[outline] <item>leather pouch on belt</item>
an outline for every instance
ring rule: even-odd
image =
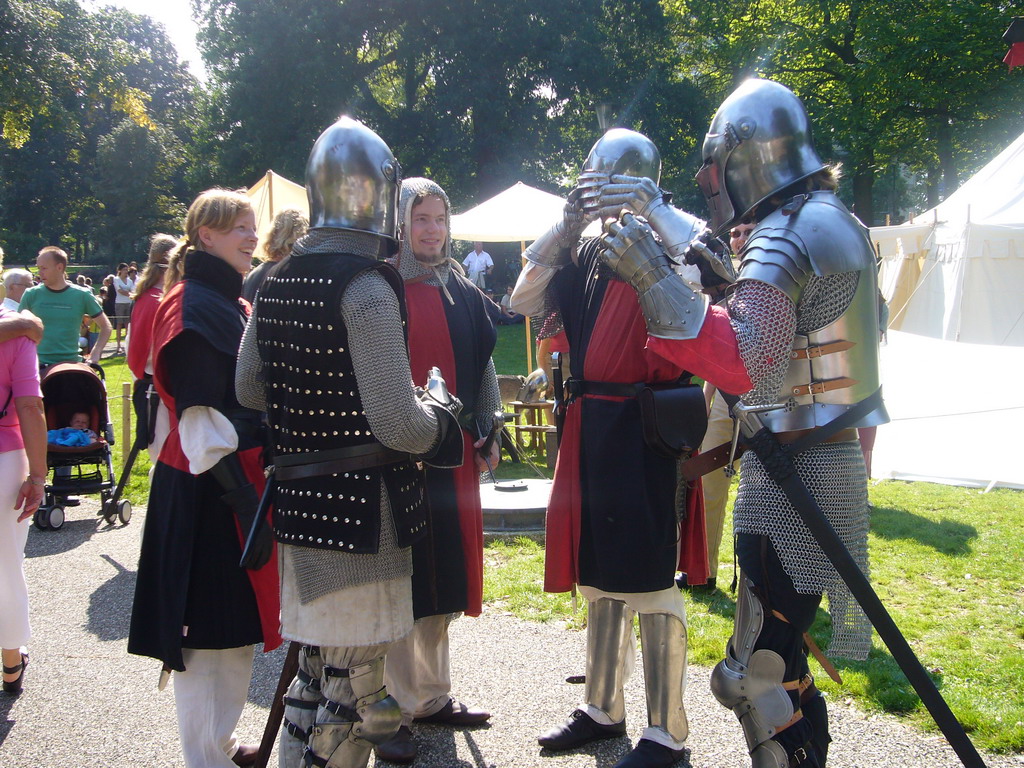
[[[638,394],[644,438],[647,446],[659,455],[677,459],[691,453],[701,445],[707,428],[707,410],[702,388],[694,384],[667,388],[645,387]]]

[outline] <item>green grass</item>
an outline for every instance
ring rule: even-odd
[[[122,388],[124,383],[132,384],[133,378],[124,357],[113,357],[102,360],[100,365],[104,369],[108,402],[112,425],[114,425],[116,442],[113,451],[114,480],[117,482],[134,439],[134,412],[132,416],[133,422],[131,435],[128,441],[123,440],[121,431],[122,417]],[[128,498],[134,507],[144,507],[148,499],[148,475],[150,464],[148,452],[142,449],[134,462],[129,482],[122,494],[122,498]],[[126,406],[131,410],[130,400]]]
[[[872,580],[882,600],[978,747],[1004,753],[1024,751],[1024,581],[1021,576],[1024,553],[1024,498],[1019,491],[997,489],[985,495],[976,490],[930,484],[885,481],[870,488],[874,509],[869,536]],[[489,543],[485,552],[484,598],[489,610],[506,612],[528,621],[562,621],[570,631],[585,627],[585,610],[573,611],[570,595],[543,593],[543,546],[527,539]],[[867,661],[836,663],[845,683],[838,687],[811,661],[818,684],[831,700],[851,701],[864,710],[898,713],[917,726],[934,732],[934,724],[877,636]],[[704,665],[718,663],[732,628],[733,600],[727,590],[732,578],[732,547],[729,535],[723,538],[717,591],[686,593],[691,662]],[[122,357],[104,360],[109,404],[118,440],[114,450],[115,476],[129,447],[120,439],[121,384],[132,380]],[[499,372],[525,372],[524,332],[522,326],[501,327],[494,361]],[[144,506],[147,495],[148,454],[139,454],[125,496],[137,506]],[[827,613],[821,610],[811,632],[820,646],[827,647],[831,629]],[[535,476],[530,468],[503,461],[497,474],[503,478]]]
[[[497,326],[498,337],[495,349],[492,356],[498,374],[525,375],[531,372],[527,369],[526,354],[526,340],[525,325],[518,325]],[[534,367],[536,367],[536,350],[535,347],[532,354]]]
[[[1024,752],[1024,588],[1020,574],[1024,540],[1021,533],[1022,497],[1019,491],[996,490],[984,495],[976,490],[921,483],[885,481],[870,489],[874,509],[869,537],[872,581],[888,610],[977,746],[995,752]],[[542,547],[527,540],[489,545],[486,552],[485,602],[522,618],[536,621],[561,620],[574,628],[585,626],[585,617],[571,612],[569,596],[538,594],[543,572]],[[834,661],[845,682],[837,686],[811,661],[817,684],[831,700],[850,701],[866,711],[883,711],[904,716],[910,723],[932,732],[937,728],[876,634],[869,658],[863,662]],[[694,663],[711,666],[719,661],[732,628],[733,600],[727,590],[732,578],[732,543],[729,535],[723,538],[717,591],[685,593],[689,632],[689,659]],[[821,609],[810,633],[821,647],[826,648],[832,630],[826,611]]]

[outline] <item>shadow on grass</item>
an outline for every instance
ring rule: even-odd
[[[889,652],[876,649],[872,649],[867,660],[862,662],[839,659],[831,659],[841,676],[848,672],[862,675],[865,679],[863,687],[863,695],[885,711],[892,714],[908,714],[916,709],[922,703],[913,687]],[[942,690],[942,676],[928,674],[937,689]]]
[[[913,711],[921,704],[920,699],[904,673],[887,649],[880,649],[873,647],[865,661],[859,661],[834,657],[828,657],[836,669],[845,679],[847,673],[864,677],[863,683],[856,683],[862,695],[881,709],[892,714],[905,714]],[[826,652],[832,637],[832,624],[830,615],[823,609],[819,608],[810,631],[813,640]],[[942,676],[928,673],[933,683],[941,690]]]
[[[914,540],[941,553],[951,555],[965,555],[971,553],[970,540],[977,538],[978,532],[974,526],[946,518],[936,522],[927,518],[904,510],[884,507],[875,507],[871,514],[870,529],[875,535],[888,540],[898,540],[903,539]]]

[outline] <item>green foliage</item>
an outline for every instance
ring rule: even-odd
[[[563,620],[568,628],[581,629],[585,624],[585,609],[574,613],[570,596],[566,593],[552,595],[543,591],[543,566],[544,550],[542,545],[528,538],[517,538],[511,541],[498,540],[488,545],[485,550],[484,601],[489,612],[493,610],[544,622],[554,619]],[[586,604],[581,600],[581,608]]]
[[[592,109],[598,102],[612,101],[623,119],[649,133],[663,148],[669,169],[681,168],[702,128],[693,122],[701,96],[679,78],[674,51],[659,3],[642,0],[615,3],[587,0],[542,4],[520,0],[484,4],[470,0],[393,0],[378,3],[307,0],[197,0],[204,28],[200,42],[219,94],[209,148],[221,173],[229,178],[256,178],[270,166],[298,178],[314,138],[342,112],[359,116],[385,137],[409,174],[430,176],[445,186],[456,205],[492,194],[520,179],[552,189],[565,188],[597,135]],[[252,118],[273,113],[273,120]]]
[[[142,245],[135,232],[152,221],[178,214],[176,199],[184,196],[182,142],[190,141],[195,119],[190,105],[196,84],[178,61],[164,31],[148,18],[112,8],[89,13],[74,0],[8,0],[0,6],[0,113],[5,130],[0,142],[0,244],[20,261],[30,261],[41,245],[60,244],[76,258],[85,260],[96,248],[112,259],[128,254],[111,252]],[[147,179],[132,179],[133,189],[111,191],[104,183],[113,181],[114,131],[135,128],[139,146],[154,144],[146,154],[160,168],[149,181],[159,191],[136,196]],[[128,202],[139,216],[129,226],[120,212]],[[96,165],[101,138],[108,137],[108,157]]]
[[[171,130],[161,127],[150,129],[126,120],[98,141],[93,190],[99,204],[97,230],[115,254],[129,252],[133,244],[145,241],[146,237],[156,231],[177,230],[185,213],[184,206],[165,193],[173,186],[174,177],[185,161],[181,143]]]
[[[803,98],[814,123],[816,144],[824,157],[844,162],[850,182],[843,191],[863,220],[873,224],[872,189],[879,171],[898,164],[925,175],[930,186],[926,204],[923,195],[912,199],[921,206],[936,204],[940,176],[949,195],[958,185],[961,167],[972,171],[1019,133],[1020,78],[1008,74],[1000,61],[1006,47],[999,39],[1010,18],[1003,3],[987,0],[969,2],[862,0],[664,0],[667,11],[673,17],[688,67],[701,87],[724,96],[743,79],[754,74],[782,81]]]

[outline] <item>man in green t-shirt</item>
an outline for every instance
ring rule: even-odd
[[[43,321],[43,340],[37,345],[40,365],[71,361],[82,361],[79,348],[80,329],[84,315],[95,319],[99,327],[99,335],[90,357],[91,362],[98,363],[105,344],[111,333],[111,326],[98,301],[89,290],[70,283],[64,278],[69,257],[62,249],[50,245],[40,251],[36,262],[41,283],[25,291],[19,306],[21,310],[30,310]]]

